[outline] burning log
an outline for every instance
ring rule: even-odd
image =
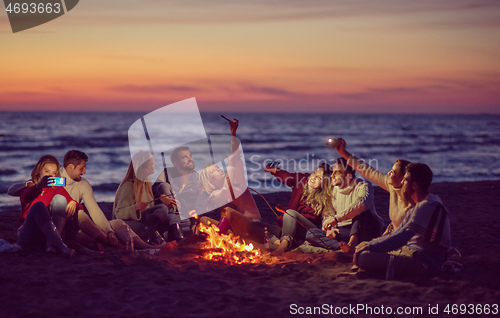
[[[230,265],[248,263],[256,263],[260,262],[261,255],[258,249],[254,248],[253,244],[246,244],[244,240],[238,237],[235,237],[231,234],[220,234],[218,228],[213,224],[209,224],[209,227],[201,223],[199,225],[199,231],[208,235],[206,242],[202,244],[205,251],[203,258],[210,260],[222,262]]]

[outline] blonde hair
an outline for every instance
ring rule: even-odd
[[[210,177],[209,173],[208,168],[216,164],[210,163],[205,166],[205,167],[199,174],[199,179],[202,185],[205,192],[209,194],[210,194],[214,191],[219,189],[221,187],[218,187],[212,183],[210,181]]]
[[[310,177],[308,177],[306,182],[304,186],[304,189],[301,196],[301,199],[306,199],[306,204],[310,206],[314,210],[316,215],[320,215],[325,207],[328,205],[330,194],[329,190],[330,186],[330,173],[323,168],[324,174],[323,172],[322,182],[320,188],[314,189],[309,193],[309,188],[308,181]]]
[[[43,155],[39,160],[33,169],[31,175],[31,181],[36,184],[40,181],[41,177],[41,172],[43,168],[46,164],[55,164],[57,167],[56,176],[60,178],[60,165],[58,161],[54,156],[50,155]]]
[[[127,181],[133,181],[133,190],[134,194],[135,202],[141,202],[143,194],[144,189],[146,189],[147,193],[153,198],[152,186],[149,177],[143,175],[143,171],[144,167],[149,160],[153,160],[150,152],[146,151],[140,151],[133,156],[126,174],[118,189]]]

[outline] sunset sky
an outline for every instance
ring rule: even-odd
[[[29,30],[12,33],[4,6],[0,3],[0,56],[2,60],[0,74],[0,110],[149,111],[180,100],[195,96],[201,111],[223,111],[385,113],[500,113],[500,1],[422,0],[347,1],[343,0],[185,0],[179,1],[82,0],[72,11],[55,20]]]

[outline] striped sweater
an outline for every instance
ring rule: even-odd
[[[427,198],[409,209],[400,227],[390,234],[386,236],[373,240],[369,244],[369,250],[376,252],[388,252],[399,248],[405,245],[410,249],[420,253],[425,261],[432,269],[437,270],[445,259],[447,249],[451,246],[451,237],[449,213],[437,195],[429,194]]]

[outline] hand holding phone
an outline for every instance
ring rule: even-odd
[[[337,148],[340,142],[340,138],[335,138],[332,137],[328,138],[325,144],[330,147],[335,149],[336,148]]]
[[[236,132],[239,124],[239,121],[237,119],[233,118],[233,120],[231,120],[226,117],[222,115],[221,116],[221,117],[228,121],[230,125],[230,129],[231,133],[232,136],[236,136]]]
[[[223,115],[221,115],[221,117],[232,123],[232,120],[229,119]]]
[[[267,164],[265,168],[265,172],[277,173],[276,172],[276,171],[280,164],[278,163],[280,162],[275,161],[274,162]]]
[[[49,177],[47,180],[47,186],[60,186],[64,187],[66,184],[66,178],[64,177]]]

